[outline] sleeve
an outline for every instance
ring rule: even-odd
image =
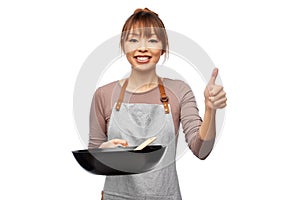
[[[89,141],[88,148],[99,148],[102,143],[106,141],[107,141],[106,126],[105,112],[103,108],[105,107],[102,93],[101,88],[98,88],[94,94],[92,101],[90,110],[89,127]]]
[[[211,146],[209,141],[203,141],[199,136],[199,129],[202,123],[202,119],[199,115],[199,111],[197,105],[195,97],[192,90],[188,84],[184,83],[183,84],[182,93],[182,97],[180,103],[181,110],[180,113],[181,114],[180,118],[182,125],[183,131],[185,134],[185,139],[190,149],[193,153],[196,156],[201,159],[205,159],[207,157],[209,153],[206,153],[206,157],[202,157],[202,152],[200,155],[200,150],[202,151],[206,149],[205,147],[207,146]]]

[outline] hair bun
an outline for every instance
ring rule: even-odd
[[[157,16],[158,16],[158,14],[154,12],[147,8],[142,9],[140,8],[139,8],[135,10],[134,13],[135,14],[143,12],[147,13],[151,13]]]

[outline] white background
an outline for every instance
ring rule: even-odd
[[[299,54],[300,38],[299,21],[300,15],[297,0],[274,1],[260,0],[245,1],[231,0],[192,1],[132,0],[105,1],[9,1],[0,3],[0,85],[1,99],[0,110],[1,186],[0,199],[99,199],[104,177],[90,174],[83,170],[76,162],[70,151],[83,148],[73,118],[73,93],[75,81],[82,64],[90,53],[104,41],[119,33],[126,18],[138,7],[147,7],[157,12],[163,20],[167,28],[183,34],[198,43],[209,55],[219,69],[228,97],[228,105],[226,111],[226,119],[221,138],[210,157],[204,161],[200,161],[188,152],[178,162],[178,171],[183,198],[188,199],[299,199],[300,169],[299,155],[300,149],[298,142],[299,138],[299,77],[297,68],[300,67]]]

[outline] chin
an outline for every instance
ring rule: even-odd
[[[141,64],[137,63],[133,65],[132,64],[132,68],[139,71],[147,71],[152,70],[156,68],[156,63],[151,63]]]

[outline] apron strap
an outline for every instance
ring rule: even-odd
[[[160,92],[160,99],[163,104],[165,113],[167,114],[169,113],[169,109],[168,104],[169,99],[165,92],[164,86],[162,81],[161,78],[158,78],[158,84]],[[127,85],[128,85],[128,79],[126,79],[121,89],[120,95],[116,105],[116,110],[119,111],[123,100]]]
[[[123,84],[119,97],[119,98],[116,105],[116,110],[119,111],[122,103],[123,102],[124,94],[125,93],[128,82],[128,80],[127,78]]]
[[[169,113],[169,109],[168,104],[169,99],[165,92],[164,86],[162,81],[161,78],[158,78],[159,87],[160,93],[161,98],[160,99],[164,106],[165,114],[168,114]]]

